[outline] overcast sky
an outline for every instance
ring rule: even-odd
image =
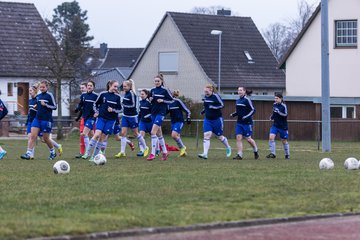
[[[150,38],[164,15],[166,11],[189,12],[195,7],[223,6],[227,9],[231,9],[233,13],[239,16],[246,16],[251,17],[260,31],[264,29],[270,24],[277,22],[284,22],[292,18],[296,17],[297,11],[298,0],[196,0],[114,0],[77,0],[82,10],[88,10],[88,23],[90,26],[90,34],[95,38],[92,43],[93,47],[98,47],[100,43],[104,42],[108,43],[108,47],[145,47]],[[8,2],[23,2],[34,3],[40,14],[45,18],[51,19],[54,9],[65,0],[4,0]],[[310,4],[318,4],[321,0],[305,0]]]

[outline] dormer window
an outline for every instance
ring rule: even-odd
[[[249,64],[256,63],[254,62],[252,57],[248,51],[244,51],[244,53],[247,59]]]

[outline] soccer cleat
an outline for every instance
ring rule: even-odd
[[[89,157],[87,153],[86,153],[80,157],[83,159],[88,159]]]
[[[185,157],[187,154],[186,150],[186,146],[184,146],[184,147],[180,149],[180,152],[179,157]]]
[[[62,155],[63,151],[62,145],[61,144],[57,145],[59,146],[57,150],[60,157]]]
[[[234,158],[233,156],[233,160],[242,160],[243,159],[238,153]]]
[[[161,161],[166,161],[169,154],[170,153],[163,153],[162,156]]]
[[[121,158],[126,157],[126,154],[122,152],[120,152],[114,156],[117,158]]]
[[[144,156],[144,152],[140,151],[137,153],[138,158],[139,157],[143,157]]]
[[[156,156],[159,156],[160,154],[160,150],[156,150],[155,153]]]
[[[290,155],[285,155],[285,159],[288,160],[290,159]]]
[[[276,158],[276,155],[272,153],[271,153],[267,155],[266,158]]]
[[[226,148],[226,157],[230,157],[231,155],[231,147],[227,147],[229,148]]]
[[[198,154],[198,157],[205,160],[209,158],[208,157],[206,154],[202,153],[203,154]]]
[[[81,158],[82,158],[83,154],[79,153],[79,154],[74,157],[78,159]]]
[[[259,156],[258,151],[256,152],[254,152],[254,158],[255,160],[259,159]]]
[[[3,158],[7,153],[4,149],[1,153],[0,151],[0,160],[4,159]]]
[[[147,157],[147,161],[151,161],[155,159],[155,155],[154,154],[150,154],[148,158]]]
[[[149,147],[146,147],[144,150],[143,156],[146,157],[149,153]]]
[[[94,162],[94,158],[92,157],[89,158],[91,159],[87,160],[90,162]]]
[[[134,151],[135,149],[134,143],[130,141],[129,143],[128,141],[128,144],[131,149],[131,151]]]
[[[30,160],[31,158],[29,154],[26,153],[20,156],[22,160],[23,159],[26,160]]]
[[[50,153],[49,158],[48,156],[48,160],[54,160],[57,155],[55,152],[54,153]]]

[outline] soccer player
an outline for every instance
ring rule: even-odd
[[[271,128],[270,127],[269,142],[270,154],[265,157],[270,158],[276,158],[276,149],[275,138],[278,132],[282,141],[285,154],[285,159],[290,159],[290,149],[288,141],[288,130],[287,115],[288,117],[287,107],[283,100],[283,98],[282,94],[276,92],[275,97],[275,101],[273,105],[273,111],[271,116],[271,120],[273,120],[273,124]]]
[[[155,152],[159,141],[163,152],[161,160],[164,161],[167,159],[168,153],[163,136],[161,127],[164,119],[167,112],[167,105],[173,102],[173,98],[171,92],[166,88],[164,86],[164,79],[161,73],[154,78],[154,83],[155,87],[150,90],[150,95],[152,107],[151,111],[153,124],[151,132],[151,153],[147,159],[149,161],[155,160]]]
[[[183,102],[178,98],[180,94],[179,90],[175,90],[172,95],[174,99],[172,103],[168,105],[168,110],[170,114],[171,122],[171,127],[172,131],[171,136],[177,144],[180,149],[180,152],[179,157],[183,157],[187,155],[186,148],[186,146],[184,145],[180,136],[181,131],[184,125],[184,121],[183,112],[187,113],[186,114],[186,121],[189,125],[191,122],[191,113],[190,111]]]
[[[239,87],[238,89],[239,99],[236,100],[236,112],[229,115],[232,117],[237,117],[236,130],[237,154],[233,159],[236,160],[243,160],[243,147],[242,140],[244,137],[251,146],[252,146],[254,154],[254,158],[257,159],[259,158],[258,149],[256,143],[252,138],[252,128],[253,122],[252,117],[255,113],[255,109],[249,97],[247,97],[251,95],[252,91],[248,90],[244,87]]]
[[[114,80],[110,80],[107,84],[107,91],[101,92],[98,97],[94,104],[94,117],[97,117],[96,126],[96,130],[94,135],[89,143],[89,147],[87,151],[82,158],[87,159],[90,155],[92,150],[94,149],[89,161],[93,161],[94,156],[96,156],[103,147],[103,141],[108,137],[106,136],[113,133],[114,126],[116,119],[122,108],[121,103],[121,97],[116,93],[119,86],[118,82]]]
[[[8,113],[8,111],[5,105],[0,98],[0,120],[2,120]],[[6,150],[4,150],[0,145],[0,160],[2,160],[7,153]]]
[[[139,129],[140,133],[144,138],[146,133],[152,134],[151,133],[152,126],[151,111],[152,106],[149,97],[149,91],[145,89],[142,89],[140,93],[139,110],[139,116],[138,114],[139,122]],[[140,151],[136,155],[140,157],[144,156],[144,152],[145,148],[141,145],[140,146]]]
[[[95,114],[94,109],[94,104],[98,97],[98,94],[94,92],[95,84],[95,82],[90,80],[87,84],[87,92],[82,94],[80,97],[80,101],[76,109],[80,112],[82,113],[82,118],[81,122],[85,123],[84,124],[84,127],[80,134],[81,136],[84,140],[85,147],[85,151],[86,153],[89,147],[89,134],[93,135],[92,131],[94,126],[95,121],[94,114]]]
[[[198,157],[204,159],[208,159],[208,153],[210,146],[210,140],[213,133],[216,135],[219,140],[223,143],[226,148],[226,157],[231,157],[231,148],[226,137],[223,134],[223,121],[222,114],[221,110],[224,106],[223,102],[219,95],[217,94],[214,86],[209,84],[205,86],[204,91],[205,96],[203,100],[204,104],[204,108],[200,113],[205,115],[203,126],[204,137],[203,144],[203,153],[199,154],[198,153]]]
[[[31,133],[30,140],[28,143],[28,148],[26,153],[20,156],[23,159],[29,160],[33,154],[32,154],[35,144],[36,139],[40,133],[42,133],[44,142],[46,143],[50,151],[49,160],[54,160],[57,155],[56,154],[55,149],[53,143],[50,138],[50,135],[53,121],[52,116],[52,111],[57,109],[56,103],[53,94],[48,92],[49,83],[45,80],[41,82],[39,88],[41,93],[37,94],[36,108],[37,110],[36,115],[31,125]]]
[[[84,118],[82,118],[82,114],[80,110],[81,109],[75,109],[75,113],[78,113],[78,117],[76,119],[77,122],[80,118],[81,119],[79,127],[80,133],[80,145],[79,154],[74,157],[76,158],[81,158],[85,152],[85,147],[86,149],[84,138],[82,134],[83,131],[85,126],[84,123]],[[87,84],[86,82],[82,82],[80,85],[80,90],[82,94],[86,93],[87,91]]]
[[[123,115],[121,121],[121,152],[116,156],[120,158],[122,157],[126,157],[125,150],[127,142],[126,141],[127,132],[129,128],[133,131],[134,135],[138,140],[140,145],[144,150],[144,156],[148,156],[149,149],[146,145],[146,143],[143,137],[138,130],[138,122],[137,101],[137,97],[134,91],[135,87],[134,83],[132,79],[123,82],[123,89],[125,93],[122,99]]]

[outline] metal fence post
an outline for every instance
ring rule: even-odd
[[[198,134],[199,128],[199,120],[197,120],[196,123],[196,149],[198,149],[199,141],[199,132]]]

